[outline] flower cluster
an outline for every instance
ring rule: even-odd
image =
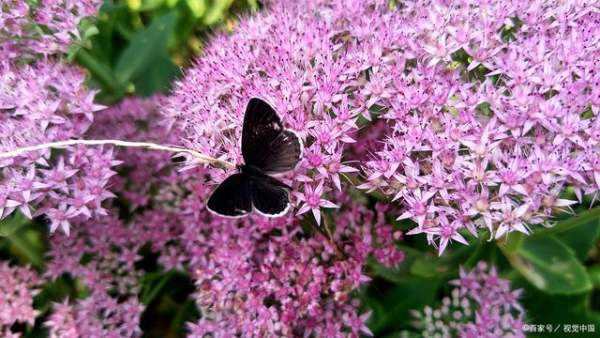
[[[530,232],[528,224],[544,223],[555,209],[566,209],[575,202],[558,196],[567,187],[573,187],[579,199],[600,189],[599,154],[598,83],[600,77],[595,61],[599,54],[597,35],[600,16],[589,1],[561,5],[538,2],[533,7],[521,2],[489,1],[478,5],[467,1],[419,1],[402,4],[390,11],[387,1],[346,1],[329,2],[307,1],[272,4],[272,11],[244,21],[233,35],[216,37],[164,104],[164,115],[181,131],[188,147],[236,162],[241,162],[238,142],[245,105],[251,96],[262,96],[271,101],[287,125],[305,139],[306,148],[301,165],[292,175],[300,214],[312,210],[317,220],[322,209],[336,207],[332,192],[341,188],[342,178],[360,169],[366,181],[359,186],[368,191],[381,191],[403,207],[399,219],[410,218],[418,224],[412,233],[423,233],[443,251],[451,240],[467,243],[460,231],[465,228],[476,235],[478,228],[486,228],[497,238],[512,231]],[[365,150],[365,144],[355,143],[358,128],[375,128],[376,149]],[[352,164],[352,147],[373,153],[370,160]],[[210,172],[217,181],[224,175],[216,170]]]
[[[247,337],[274,336],[356,337],[362,334],[371,334],[365,323],[369,313],[359,315],[358,304],[352,293],[371,279],[362,272],[368,257],[375,257],[391,268],[402,262],[404,255],[395,247],[394,240],[400,238],[384,220],[385,205],[378,205],[376,213],[339,192],[337,199],[340,203],[340,211],[324,219],[324,228],[335,224],[335,229],[330,229],[330,234],[316,232],[312,229],[304,230],[298,220],[291,216],[271,221],[261,218],[247,219],[241,228],[238,223],[209,217],[203,212],[197,216],[209,221],[199,226],[200,233],[192,234],[186,231],[183,235],[187,242],[188,255],[193,258],[192,266],[197,289],[196,298],[203,315],[198,322],[190,325],[191,337],[203,337],[209,333],[216,337],[228,337],[242,334]]]
[[[111,167],[118,164],[113,158],[112,151],[98,148],[71,147],[58,152],[52,152],[48,149],[28,152],[14,158],[0,159],[0,219],[9,215],[13,210],[18,209],[27,217],[44,214],[50,219],[52,231],[59,228],[68,233],[71,220],[78,218],[87,218],[106,214],[100,203],[113,195],[105,187],[110,177],[114,175]],[[21,147],[55,141],[81,137],[93,122],[93,113],[101,108],[93,102],[95,93],[84,87],[85,74],[77,68],[62,63],[44,59],[29,65],[16,66],[9,63],[2,63],[0,69],[0,152],[8,152]]]
[[[383,23],[390,19],[383,9],[383,1],[374,9],[358,2],[334,2],[328,5],[314,1],[302,1],[297,3],[283,2],[274,4],[270,11],[242,21],[233,35],[221,35],[213,38],[202,56],[175,87],[173,94],[165,100],[162,109],[165,116],[177,130],[181,130],[184,144],[192,149],[237,163],[242,162],[239,144],[245,107],[252,96],[263,97],[271,103],[281,116],[285,125],[301,136],[305,145],[304,155],[298,168],[287,177],[294,187],[299,215],[310,210],[319,223],[322,209],[337,208],[336,202],[329,200],[335,191],[342,190],[343,177],[358,171],[345,156],[345,150],[354,142],[353,133],[358,130],[357,119],[361,114],[369,117],[368,107],[374,104],[371,96],[382,94],[366,78],[367,70],[379,63],[382,50],[369,47],[381,42],[352,36],[364,34],[365,21],[382,18]],[[219,181],[226,175],[216,168],[209,173],[215,181]]]
[[[460,278],[450,282],[456,287],[451,292],[451,297],[445,297],[440,307],[435,310],[428,306],[422,311],[412,311],[416,321],[416,326],[423,330],[422,335],[428,337],[479,337],[483,338],[504,337],[525,337],[523,330],[524,311],[518,301],[521,290],[511,290],[510,282],[498,277],[494,267],[489,268],[485,262],[480,262],[473,271],[467,272],[461,268],[460,273]]]
[[[0,59],[4,60],[13,59],[23,60],[36,54],[48,55],[66,52],[72,41],[81,39],[78,27],[83,18],[95,15],[102,2],[101,0],[42,0],[34,2],[15,0],[6,0],[0,7]]]
[[[399,219],[412,218],[418,225],[410,234],[425,233],[430,241],[436,240],[441,254],[451,239],[467,244],[459,230],[466,229],[476,236],[477,228],[486,228],[496,239],[512,231],[530,233],[529,224],[542,224],[557,210],[565,210],[576,201],[561,198],[560,192],[572,186],[580,202],[584,194],[596,194],[600,190],[598,169],[600,146],[599,92],[600,74],[594,61],[600,54],[597,37],[600,15],[588,1],[560,5],[538,2],[533,6],[521,2],[491,1],[475,6],[469,2],[418,2],[400,10],[409,21],[397,31],[406,38],[407,47],[400,54],[410,62],[400,66],[391,63],[382,68],[383,74],[393,74],[383,86],[394,94],[378,102],[388,110],[382,115],[392,129],[380,139],[384,142],[372,160],[364,165],[368,181],[361,186],[369,190],[379,189],[406,207]]]
[[[45,324],[49,328],[50,338],[108,337],[139,337],[141,332],[139,328],[139,322],[143,308],[135,298],[130,298],[120,303],[115,299],[104,294],[92,294],[88,298],[79,301],[75,304],[70,304],[65,302],[53,305],[53,311]]]
[[[211,169],[200,167],[178,173],[167,154],[137,149],[117,149],[114,155],[117,160],[125,161],[120,174],[111,178],[109,183],[124,203],[120,211],[129,214],[127,223],[111,216],[79,222],[69,236],[58,234],[52,238],[46,277],[52,279],[67,273],[81,281],[91,293],[88,298],[57,304],[47,324],[55,336],[67,336],[73,332],[136,337],[140,306],[132,300],[139,291],[140,271],[135,264],[141,260],[140,249],[146,245],[158,255],[158,263],[164,270],[175,269],[191,271],[196,287],[195,298],[203,316],[198,322],[189,324],[189,336],[201,337],[208,333],[218,337],[243,333],[249,336],[293,335],[299,332],[321,336],[336,337],[369,332],[364,323],[369,314],[360,314],[358,301],[353,292],[369,280],[362,272],[367,261],[372,256],[390,269],[402,262],[405,255],[394,245],[402,236],[386,221],[385,214],[389,206],[378,203],[374,210],[352,200],[347,192],[337,192],[332,196],[340,206],[340,213],[324,214],[322,229],[291,215],[276,220],[255,216],[240,220],[225,219],[209,213],[203,204],[213,189],[206,181]],[[167,143],[180,137],[157,122],[160,116],[154,105],[162,99],[128,99],[99,116],[87,132],[95,137],[104,137],[108,132],[135,140],[147,137],[154,142]],[[102,322],[78,320],[92,314]]]
[[[18,322],[33,325],[35,318],[38,314],[33,307],[33,298],[39,290],[37,288],[40,283],[40,279],[35,272],[28,268],[12,266],[5,262],[0,262],[0,299],[0,335],[3,337],[19,337],[16,333],[11,332],[11,326]]]
[[[64,274],[68,274],[80,280],[90,293],[86,298],[54,304],[51,315],[45,324],[50,330],[50,337],[136,337],[140,335],[139,321],[144,308],[140,303],[137,296],[139,292],[141,272],[135,268],[135,262],[142,258],[137,253],[144,243],[137,235],[136,229],[127,227],[114,217],[103,217],[101,221],[89,221],[79,226],[68,236],[61,233],[53,237],[48,255],[49,261],[44,277],[52,280]]]
[[[95,91],[87,90],[84,84],[85,76],[82,70],[61,62],[60,53],[64,53],[72,42],[79,38],[78,27],[81,20],[96,13],[102,1],[97,0],[76,1],[68,0],[45,0],[30,2],[9,0],[0,6],[0,92],[0,153],[8,153],[23,147],[82,137],[92,122],[94,113],[104,107],[94,104]],[[104,186],[115,173],[110,169],[119,163],[113,160],[111,149],[70,147],[58,152],[52,152],[48,149],[26,152],[16,156],[0,159],[0,221],[17,209],[28,218],[44,214],[49,219],[51,232],[59,228],[67,234],[70,230],[70,223],[76,219],[87,219],[106,213],[101,204],[106,199],[113,196]]]
[[[114,139],[131,141],[152,142],[168,145],[177,144],[179,140],[178,134],[168,130],[164,124],[158,111],[157,105],[163,98],[142,99],[133,97],[127,99],[116,105],[106,109],[96,115],[93,124],[85,136],[92,139]],[[131,210],[147,205],[150,198],[152,189],[162,186],[176,184],[179,174],[168,169],[173,169],[170,158],[173,154],[155,151],[142,151],[130,148],[120,148],[115,154],[115,159],[122,164],[118,167],[122,173],[127,171],[127,175],[114,176],[110,182],[111,190],[119,193],[120,197],[126,199]]]
[[[109,216],[86,219],[78,218],[74,221],[77,225],[69,235],[57,234],[52,237],[45,277],[51,280],[67,274],[81,281],[90,294],[86,298],[67,301],[54,305],[51,316],[45,324],[50,330],[50,334],[55,337],[138,337],[141,333],[139,326],[141,315],[144,308],[138,299],[143,271],[135,266],[142,258],[140,251],[144,245],[150,244],[153,250],[160,254],[160,261],[167,259],[166,243],[171,241],[177,234],[179,219],[175,213],[169,214],[167,207],[158,201],[159,209],[136,214],[130,223],[125,223],[116,217],[120,211],[107,204]],[[157,198],[151,191],[166,190],[179,179],[184,179],[184,175],[179,176],[170,163],[168,154],[126,148],[116,150],[113,155],[114,160],[126,162],[120,168],[121,174],[110,177],[107,183],[129,207],[122,212],[133,212],[140,208],[151,208]],[[131,98],[100,113],[85,134],[94,138],[113,137],[122,139],[167,142],[173,138],[158,123],[155,99],[146,100]],[[175,200],[180,195],[169,195]],[[170,270],[171,265],[163,264]]]

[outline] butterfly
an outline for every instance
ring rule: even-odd
[[[280,174],[294,169],[302,156],[303,146],[301,139],[292,131],[284,128],[280,118],[272,106],[260,98],[251,98],[246,108],[243,124],[241,146],[244,164],[238,166],[238,172],[225,179],[212,193],[207,202],[207,209],[217,215],[234,218],[242,217],[247,215],[254,210],[259,214],[269,217],[283,216],[290,208],[289,193],[292,188],[270,175]]]

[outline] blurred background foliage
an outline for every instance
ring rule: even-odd
[[[482,233],[478,239],[465,233],[472,245],[466,246],[455,243],[439,258],[435,249],[427,244],[424,236],[406,236],[401,245],[406,254],[406,261],[396,269],[390,271],[373,261],[369,264],[367,273],[374,278],[371,285],[359,293],[365,311],[373,311],[369,324],[376,337],[419,337],[411,325],[410,309],[421,309],[426,305],[436,306],[449,291],[448,281],[457,277],[460,265],[470,269],[481,259],[497,265],[502,277],[510,279],[515,286],[525,290],[521,301],[526,310],[528,324],[595,324],[596,332],[600,332],[600,207],[590,208],[588,204],[576,210],[576,216],[561,215],[555,228],[538,229],[531,237],[512,232],[508,239],[490,240],[490,234]],[[82,41],[71,49],[68,57],[88,70],[90,86],[99,89],[98,102],[111,105],[128,95],[147,96],[168,91],[172,83],[195,56],[200,55],[205,42],[215,31],[232,31],[239,17],[262,9],[258,0],[126,0],[122,1],[106,1],[96,22],[85,22],[82,28]],[[186,322],[198,318],[199,314],[190,296],[194,289],[189,276],[180,272],[159,270],[152,254],[148,249],[140,266],[147,272],[142,279],[140,298],[147,307],[141,322],[146,337],[183,337]],[[42,220],[28,221],[19,213],[0,222],[0,258],[23,265],[28,264],[39,270],[43,269],[48,233]],[[86,296],[85,287],[65,275],[45,288],[36,298],[36,308],[46,314],[51,303]],[[39,322],[33,329],[25,328],[27,337],[42,337],[47,334]],[[412,228],[407,222],[394,222],[400,230]],[[547,334],[530,334],[530,337],[552,336]]]
[[[510,280],[515,288],[523,288],[521,303],[525,309],[527,324],[560,326],[558,333],[529,333],[527,337],[563,336],[563,325],[568,324],[595,324],[596,333],[569,334],[569,336],[597,336],[600,331],[600,245],[600,207],[590,208],[580,207],[575,214],[558,216],[558,223],[552,228],[537,228],[533,235],[528,236],[518,233],[511,233],[507,239],[490,240],[490,234],[483,232],[476,238],[466,233],[462,233],[469,241],[469,247],[456,243],[440,257],[426,242],[425,236],[406,236],[401,246],[407,257],[404,263],[396,270],[389,270],[374,262],[370,263],[370,275],[375,276],[374,281],[361,295],[366,307],[373,311],[370,326],[376,337],[421,337],[413,331],[411,309],[421,309],[427,305],[435,307],[440,304],[442,298],[450,293],[448,281],[457,278],[460,265],[471,270],[481,259],[493,264],[498,268],[500,276]],[[398,224],[402,228],[408,229],[413,226]]]
[[[181,68],[186,66],[194,56],[201,53],[203,45],[207,38],[217,30],[231,31],[240,16],[259,9],[258,0],[126,0],[124,1],[106,1],[95,24],[83,29],[83,39],[79,46],[75,46],[69,56],[88,69],[91,74],[92,85],[101,89],[98,100],[104,103],[113,103],[128,95],[149,96],[157,92],[163,92],[169,89],[169,85],[181,72]]]

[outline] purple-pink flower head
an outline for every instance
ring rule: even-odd
[[[377,71],[396,75],[382,91],[389,93],[377,103],[391,129],[378,137],[382,141],[371,160],[362,164],[367,181],[360,186],[368,191],[379,190],[397,201],[404,209],[399,219],[409,218],[418,224],[409,234],[425,233],[442,254],[449,241],[466,242],[460,233],[466,230],[477,236],[477,229],[487,229],[492,237],[499,238],[515,230],[527,234],[532,231],[531,225],[546,222],[558,211],[570,211],[570,205],[580,202],[585,195],[595,196],[599,191],[595,172],[600,146],[597,129],[599,123],[596,87],[600,78],[596,61],[600,55],[597,40],[597,23],[600,17],[590,1],[561,5],[550,3],[538,6],[533,14],[523,2],[490,1],[474,5],[470,2],[417,1],[397,10],[404,28],[390,34],[403,41],[403,48],[394,52],[395,58],[410,62],[383,63]],[[560,198],[558,193],[568,187],[574,188],[578,201]]]
[[[110,168],[119,162],[112,160],[112,151],[99,148],[70,147],[61,151],[42,150],[28,152],[12,158],[0,159],[0,218],[4,218],[17,209],[28,218],[46,213],[51,223],[51,231],[58,229],[69,233],[71,220],[79,217],[86,218],[106,214],[100,203],[113,195],[104,188],[108,181],[115,173]],[[29,65],[18,66],[7,62],[0,64],[0,138],[0,152],[9,152],[22,147],[82,137],[92,123],[94,113],[103,107],[94,104],[94,92],[86,89],[83,84],[85,77],[81,69],[45,59]]]
[[[461,266],[459,279],[450,282],[454,287],[449,296],[442,299],[442,304],[437,308],[433,309],[428,306],[421,311],[413,311],[416,327],[422,329],[422,335],[428,337],[438,336],[443,337],[480,337],[484,338],[505,337],[526,337],[523,330],[524,310],[518,301],[522,290],[512,290],[509,281],[501,278],[497,275],[495,267],[489,267],[482,260],[473,271],[466,272]]]
[[[530,225],[548,221],[556,211],[569,211],[574,201],[559,198],[557,192],[571,186],[579,198],[598,193],[598,100],[595,88],[600,76],[594,61],[600,55],[594,35],[598,14],[588,0],[572,5],[549,4],[537,7],[540,13],[530,13],[522,2],[491,1],[474,5],[470,2],[416,1],[390,10],[387,1],[308,1],[273,3],[267,12],[243,20],[233,35],[217,35],[179,83],[162,109],[167,119],[181,132],[185,146],[238,163],[241,159],[239,144],[244,107],[253,95],[271,100],[287,127],[297,131],[307,145],[301,165],[287,177],[293,182],[298,213],[310,211],[318,221],[324,208],[331,208],[337,203],[328,196],[348,183],[348,175],[361,168],[364,179],[358,186],[368,191],[382,191],[402,207],[399,216],[418,223],[411,233],[426,233],[442,254],[450,240],[464,243],[463,228],[476,235],[484,227],[496,238],[513,231],[530,233]],[[359,125],[368,134],[378,142],[357,138]],[[220,170],[209,171],[216,182],[226,176]],[[351,156],[370,151],[369,160]],[[385,121],[384,128],[377,120]]]
[[[47,269],[45,276],[49,281],[67,273],[78,279],[89,292],[88,296],[82,299],[68,300],[53,305],[51,314],[44,324],[49,328],[51,337],[139,337],[141,332],[139,324],[144,307],[138,299],[142,272],[136,269],[134,264],[143,258],[136,253],[145,242],[144,232],[127,226],[115,218],[103,216],[102,221],[93,219],[78,225],[70,235],[58,234],[52,237]],[[81,265],[81,259],[87,255],[90,262]]]
[[[400,237],[385,220],[385,207],[378,206],[376,212],[353,200],[345,193],[337,193],[335,197],[340,203],[340,210],[322,222],[331,234],[325,235],[317,231],[303,231],[299,219],[292,215],[273,220],[257,217],[242,220],[242,228],[238,222],[212,216],[209,224],[198,224],[199,230],[183,232],[181,239],[189,253],[197,287],[196,300],[203,317],[189,327],[191,337],[203,337],[208,334],[218,337],[242,336],[253,337],[261,336],[354,337],[371,334],[365,323],[370,314],[359,312],[359,303],[353,292],[371,279],[363,271],[368,258],[372,256],[391,269],[404,260],[404,254],[396,248],[395,239]],[[194,209],[184,211],[191,214],[197,207],[197,202],[186,207]],[[198,217],[207,217],[200,213]]]
[[[34,2],[17,0],[5,0],[0,7],[0,59],[4,60],[11,59],[26,59],[37,54],[48,55],[66,52],[73,41],[80,40],[79,23],[85,18],[96,14],[102,2],[101,0],[42,0]]]
[[[39,291],[38,287],[41,282],[39,277],[36,272],[26,267],[22,267],[12,266],[5,262],[0,262],[0,279],[3,283],[0,283],[0,335],[3,337],[11,337],[14,333],[11,332],[11,326],[16,323],[20,323],[33,325],[36,317],[39,312],[33,308],[33,298]]]
[[[110,177],[108,184],[130,207],[132,214],[130,222],[125,222],[117,218],[118,210],[108,201],[102,205],[107,208],[103,217],[78,217],[71,220],[74,226],[69,235],[58,233],[51,237],[45,276],[50,281],[67,273],[88,290],[89,295],[82,299],[68,299],[53,305],[50,315],[45,323],[53,337],[136,337],[141,336],[140,321],[144,307],[138,298],[143,272],[135,265],[143,258],[139,250],[146,244],[160,255],[159,262],[165,269],[178,268],[183,269],[182,263],[189,260],[180,247],[175,250],[174,241],[181,233],[183,224],[188,225],[190,233],[199,230],[195,224],[178,215],[181,198],[189,190],[184,190],[184,185],[192,176],[187,173],[177,173],[169,160],[170,154],[137,149],[119,148],[114,150],[112,160],[123,161],[124,172]],[[166,132],[164,126],[160,125],[156,106],[159,96],[148,99],[129,98],[99,114],[87,131],[86,136],[92,138],[102,138],[110,136],[122,139],[152,141],[170,143],[177,138],[176,134]],[[92,210],[84,194],[77,194],[68,200],[72,208],[84,213]],[[83,257],[87,257],[87,264],[81,264]],[[148,210],[138,212],[138,208]]]
[[[286,177],[293,183],[299,214],[310,210],[319,222],[322,209],[335,207],[329,197],[345,183],[344,175],[358,170],[346,155],[346,150],[355,142],[353,134],[358,130],[356,121],[359,116],[369,116],[368,107],[388,97],[389,93],[365,78],[367,69],[378,67],[385,57],[382,53],[379,38],[393,27],[392,12],[387,11],[384,0],[375,6],[356,1],[337,1],[329,4],[315,1],[275,3],[268,11],[242,21],[234,34],[214,36],[202,57],[188,70],[184,79],[177,84],[171,97],[167,98],[162,110],[175,128],[181,130],[184,144],[194,150],[237,163],[242,162],[239,143],[245,108],[250,98],[257,96],[270,101],[281,117],[285,125],[303,138],[306,148],[300,166]],[[217,169],[209,171],[215,181],[221,180],[225,175]],[[373,26],[370,32],[363,31],[365,25]],[[385,74],[385,82],[391,74]]]
[[[187,325],[190,337],[267,336],[290,336],[301,333],[321,337],[355,337],[370,332],[366,325],[369,314],[362,311],[355,291],[370,280],[363,272],[368,259],[373,257],[389,269],[403,262],[404,256],[395,243],[401,236],[386,219],[387,205],[378,202],[374,209],[352,199],[347,191],[332,192],[331,199],[338,203],[339,212],[323,215],[323,228],[310,227],[303,229],[300,219],[292,215],[275,219],[252,215],[245,219],[233,220],[216,216],[208,211],[204,203],[212,191],[205,181],[212,168],[199,167],[181,172],[169,160],[169,154],[137,149],[114,149],[115,159],[126,160],[124,173],[110,178],[110,186],[130,204],[131,216],[127,221],[117,219],[115,207],[107,211],[111,214],[103,218],[76,219],[70,236],[60,233],[52,236],[45,278],[53,279],[67,272],[90,291],[88,298],[65,301],[54,305],[45,324],[55,336],[102,336],[139,337],[140,305],[137,300],[142,272],[136,266],[141,259],[140,249],[145,246],[159,255],[158,263],[163,270],[177,269],[191,272],[196,288],[193,296],[202,314],[201,319]],[[100,138],[110,133],[133,140],[146,139],[161,143],[172,143],[180,137],[176,132],[166,132],[156,108],[157,99],[128,99],[102,113],[88,130],[88,134]],[[142,120],[148,128],[136,129]],[[89,258],[86,264],[79,264],[84,256]]]

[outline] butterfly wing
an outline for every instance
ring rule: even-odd
[[[268,103],[261,99],[257,98],[252,98],[249,102],[245,114],[242,135],[242,153],[245,163],[256,167],[267,173],[278,173],[288,171],[294,169],[302,154],[302,143],[300,139],[296,134],[289,130],[285,130],[280,119],[275,111]]]
[[[230,176],[221,183],[213,192],[209,198],[207,204],[208,210],[219,215],[227,217],[242,217],[252,211],[252,196],[250,187],[251,181],[248,175],[240,173],[237,173]]]
[[[288,211],[290,207],[288,190],[282,186],[285,186],[273,178],[267,177],[265,178],[253,178],[251,187],[252,202],[257,211],[261,214],[268,217],[275,217],[284,215]]]

